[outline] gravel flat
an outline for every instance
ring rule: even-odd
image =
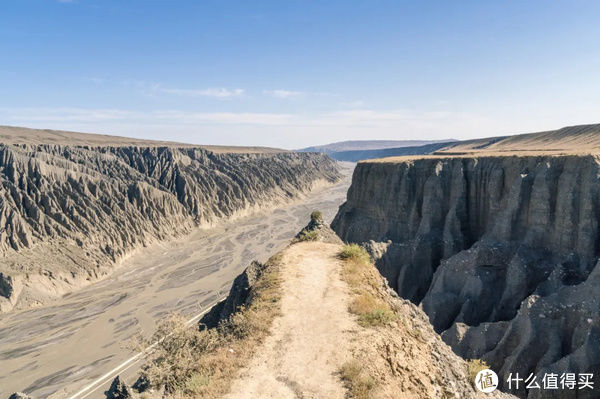
[[[184,239],[155,245],[139,251],[109,278],[68,295],[41,308],[0,315],[0,398],[19,390],[40,398],[66,398],[133,355],[124,346],[132,335],[141,330],[148,335],[153,331],[157,321],[172,311],[178,311],[186,315],[195,315],[221,295],[226,295],[232,280],[254,259],[265,260],[280,249],[305,225],[311,211],[316,208],[322,211],[326,220],[330,221],[345,198],[350,181],[351,167],[345,167],[345,178],[334,186],[318,189],[302,200],[220,225],[209,230],[198,230]],[[102,397],[104,389],[99,389],[87,398]],[[128,371],[133,376],[135,366]]]

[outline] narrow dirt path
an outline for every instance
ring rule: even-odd
[[[350,336],[358,327],[347,310],[349,295],[347,286],[340,278],[341,263],[336,257],[339,245],[319,243],[299,243],[285,250],[282,261],[283,295],[281,300],[282,314],[274,320],[271,333],[250,363],[233,383],[228,399],[265,398],[299,398],[306,399],[319,398],[345,398],[346,391],[336,372],[350,354]]]

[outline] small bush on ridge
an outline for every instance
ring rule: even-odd
[[[322,221],[323,219],[322,213],[319,211],[318,210],[314,210],[311,214],[310,217],[312,221]]]

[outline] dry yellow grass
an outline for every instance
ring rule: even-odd
[[[150,355],[142,371],[142,375],[146,376],[154,388],[166,390],[167,397],[206,398],[216,398],[226,393],[237,371],[246,365],[267,334],[274,319],[280,312],[279,302],[281,295],[281,281],[279,271],[279,256],[274,256],[265,265],[264,271],[257,283],[251,288],[249,304],[231,316],[228,320],[222,321],[218,327],[201,331],[186,326],[183,317],[175,315],[163,322],[150,340],[140,342],[141,347],[153,341],[160,340],[156,348]]]
[[[364,327],[357,330],[354,340],[354,346],[351,350],[352,359],[342,366],[339,372],[351,398],[374,398],[389,399],[401,397],[406,399],[476,397],[475,391],[471,384],[473,378],[467,376],[467,364],[450,350],[433,331],[426,316],[411,303],[396,298],[389,293],[381,276],[362,247],[343,248],[339,253],[352,254],[343,262],[341,276],[348,285],[352,294],[349,305],[349,311],[358,315],[358,323]],[[475,370],[478,363],[471,363],[470,368]],[[449,385],[449,379],[454,380],[454,385]]]
[[[489,369],[489,368],[488,364],[483,361],[479,359],[471,359],[467,361],[468,372],[468,378],[473,386],[475,386],[475,379],[478,373],[482,370]]]
[[[318,232],[314,230],[302,230],[299,236],[294,242],[315,241],[318,239]]]
[[[354,294],[348,309],[351,313],[357,315],[359,324],[364,327],[373,327],[386,324],[396,319],[395,316],[388,303],[378,297],[379,289],[379,282],[373,274],[371,262],[369,255],[363,248],[356,244],[344,245],[338,256],[345,261],[342,268],[342,277],[350,287]]]
[[[371,294],[364,292],[354,297],[349,307],[350,312],[359,316],[359,324],[363,326],[374,326],[383,325],[395,319],[394,315],[388,305]]]
[[[600,124],[572,126],[552,131],[469,140],[451,144],[437,151],[432,155],[403,156],[383,158],[374,160],[362,161],[372,163],[391,163],[406,162],[419,159],[437,159],[463,157],[504,157],[515,156],[519,157],[528,156],[569,156],[596,155],[600,154]]]
[[[592,152],[586,152],[582,151],[578,152],[560,151],[523,151],[519,152],[511,150],[504,152],[490,152],[452,153],[442,153],[430,155],[404,156],[390,157],[360,161],[357,163],[398,163],[411,162],[423,159],[435,159],[439,160],[459,158],[475,158],[514,157],[522,157],[537,156],[556,157],[575,156],[573,157],[590,156],[596,156],[600,155]]]
[[[345,386],[352,398],[359,399],[369,399],[376,384],[373,378],[367,375],[366,374],[361,364],[355,360],[351,360],[343,365],[340,370],[340,376]]]

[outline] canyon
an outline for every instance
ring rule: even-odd
[[[593,398],[595,391],[549,391],[508,388],[506,381],[511,372],[526,377],[533,373],[540,382],[545,373],[600,373],[600,332],[599,277],[600,157],[568,146],[598,129],[598,125],[590,125],[548,142],[548,133],[511,138],[510,143],[526,140],[531,144],[518,153],[510,146],[505,152],[497,139],[493,150],[470,145],[471,150],[433,155],[391,158],[360,162],[355,169],[347,199],[331,225],[343,240],[363,244],[375,260],[379,271],[400,296],[421,306],[435,329],[457,354],[465,358],[481,358],[500,375],[500,388],[524,398]]]
[[[186,397],[219,398],[334,398],[427,399],[450,398],[515,398],[499,391],[488,394],[480,393],[473,387],[474,365],[458,357],[436,334],[423,311],[391,290],[372,263],[364,249],[342,243],[318,212],[312,212],[310,223],[286,246],[265,262],[254,261],[234,280],[228,296],[199,320],[197,329],[183,326],[181,319],[173,318],[163,321],[153,339],[159,339],[157,349],[150,352],[138,376],[116,376],[107,393],[109,398],[147,398],[152,399]]]
[[[91,278],[81,285],[65,282],[63,291],[56,290],[56,278],[47,278],[53,292],[33,307],[24,302],[0,315],[0,396],[5,397],[16,391],[23,391],[35,397],[69,398],[132,356],[127,344],[135,334],[152,332],[158,323],[174,311],[191,318],[204,311],[224,296],[235,277],[253,260],[263,261],[288,242],[304,224],[311,211],[319,208],[327,220],[332,220],[347,191],[353,165],[338,164],[322,154],[295,154],[280,150],[251,147],[209,147],[146,141],[130,143],[129,139],[72,134],[75,145],[65,147],[63,141],[71,132],[35,132],[30,140],[42,139],[49,143],[30,154],[34,165],[37,157],[48,157],[61,168],[43,162],[43,191],[60,199],[56,190],[62,187],[65,198],[76,198],[99,212],[97,218],[51,234],[40,234],[31,225],[31,247],[6,245],[3,256],[21,256],[31,262],[28,291],[39,292],[45,285],[36,286],[32,277],[37,270],[50,270],[55,277],[62,269],[87,276],[89,270],[98,270],[99,279]],[[61,172],[68,175],[89,160],[90,164],[79,180],[116,188],[87,197],[84,191],[69,191],[62,184],[78,185],[69,178],[62,180],[52,174]],[[84,260],[80,263],[54,255],[80,253],[85,249],[99,258],[101,267]],[[91,241],[105,239],[114,243],[116,261],[109,255],[86,244],[88,236]],[[148,186],[139,197],[140,208],[130,202],[126,188],[137,183]],[[102,381],[84,394],[86,398],[104,398],[111,381]],[[5,146],[19,153],[39,144],[13,143]],[[137,373],[139,362],[128,363],[124,378]],[[122,201],[122,207],[106,208],[101,201]],[[140,227],[130,232],[118,227],[139,223]],[[19,191],[18,187],[14,191],[25,197],[35,189]],[[170,185],[166,183],[174,174],[179,184]],[[52,216],[43,215],[44,224],[52,224]],[[110,159],[106,167],[98,166],[103,157]],[[49,146],[57,155],[48,155],[44,146]],[[84,146],[82,139],[101,146]],[[178,223],[166,221],[163,211]],[[19,165],[19,170],[27,175],[29,169]],[[191,204],[197,204],[201,212],[195,213]],[[81,152],[82,156],[75,159],[71,152]],[[72,215],[79,215],[79,207],[75,206]],[[223,202],[204,203],[205,198]],[[70,242],[73,252],[63,246]],[[126,160],[115,154],[126,154]],[[128,159],[136,160],[134,168]]]
[[[140,332],[149,333],[175,310],[193,321],[201,317],[200,334],[221,334],[228,323],[246,332],[245,309],[253,309],[253,286],[283,280],[282,291],[266,303],[273,313],[262,321],[259,337],[243,348],[247,360],[229,395],[244,397],[249,386],[256,397],[264,389],[291,397],[301,392],[343,397],[354,389],[335,376],[347,364],[360,364],[374,384],[375,397],[394,397],[399,391],[411,397],[480,397],[472,386],[472,359],[480,359],[501,376],[497,397],[591,399],[595,390],[538,390],[506,385],[510,375],[533,376],[540,382],[545,374],[600,374],[600,179],[600,155],[595,151],[600,125],[588,125],[526,135],[436,145],[432,153],[361,161],[357,165],[337,163],[325,154],[288,152],[278,149],[211,147],[72,134],[73,146],[66,143],[72,133],[0,129],[6,143],[0,146],[1,213],[0,320],[0,359],[11,371],[0,376],[0,396],[22,389],[36,397],[68,398],[101,397],[118,374],[114,387],[127,391],[145,368],[142,358],[129,358],[123,344]],[[354,277],[344,277],[343,242],[361,244],[377,269],[366,262]],[[367,328],[352,311],[355,294],[385,306],[372,312],[379,324]],[[277,280],[260,280],[266,258],[282,249],[283,262]],[[318,362],[298,375],[293,362],[280,369],[279,358],[296,358]],[[315,384],[310,375],[319,366],[325,384]],[[313,210],[311,222],[287,244]],[[303,328],[305,318],[321,328]],[[296,351],[282,344],[290,338]],[[229,297],[222,296],[233,282]],[[207,356],[222,356],[222,349]]]
[[[337,164],[324,154],[296,153],[274,149],[194,146],[64,132],[42,131],[0,127],[0,183],[2,187],[0,194],[0,312],[39,306],[74,290],[106,277],[135,251],[156,242],[182,236],[199,227],[209,227],[222,220],[237,218],[265,207],[283,204],[316,187],[338,181],[340,177]]]

